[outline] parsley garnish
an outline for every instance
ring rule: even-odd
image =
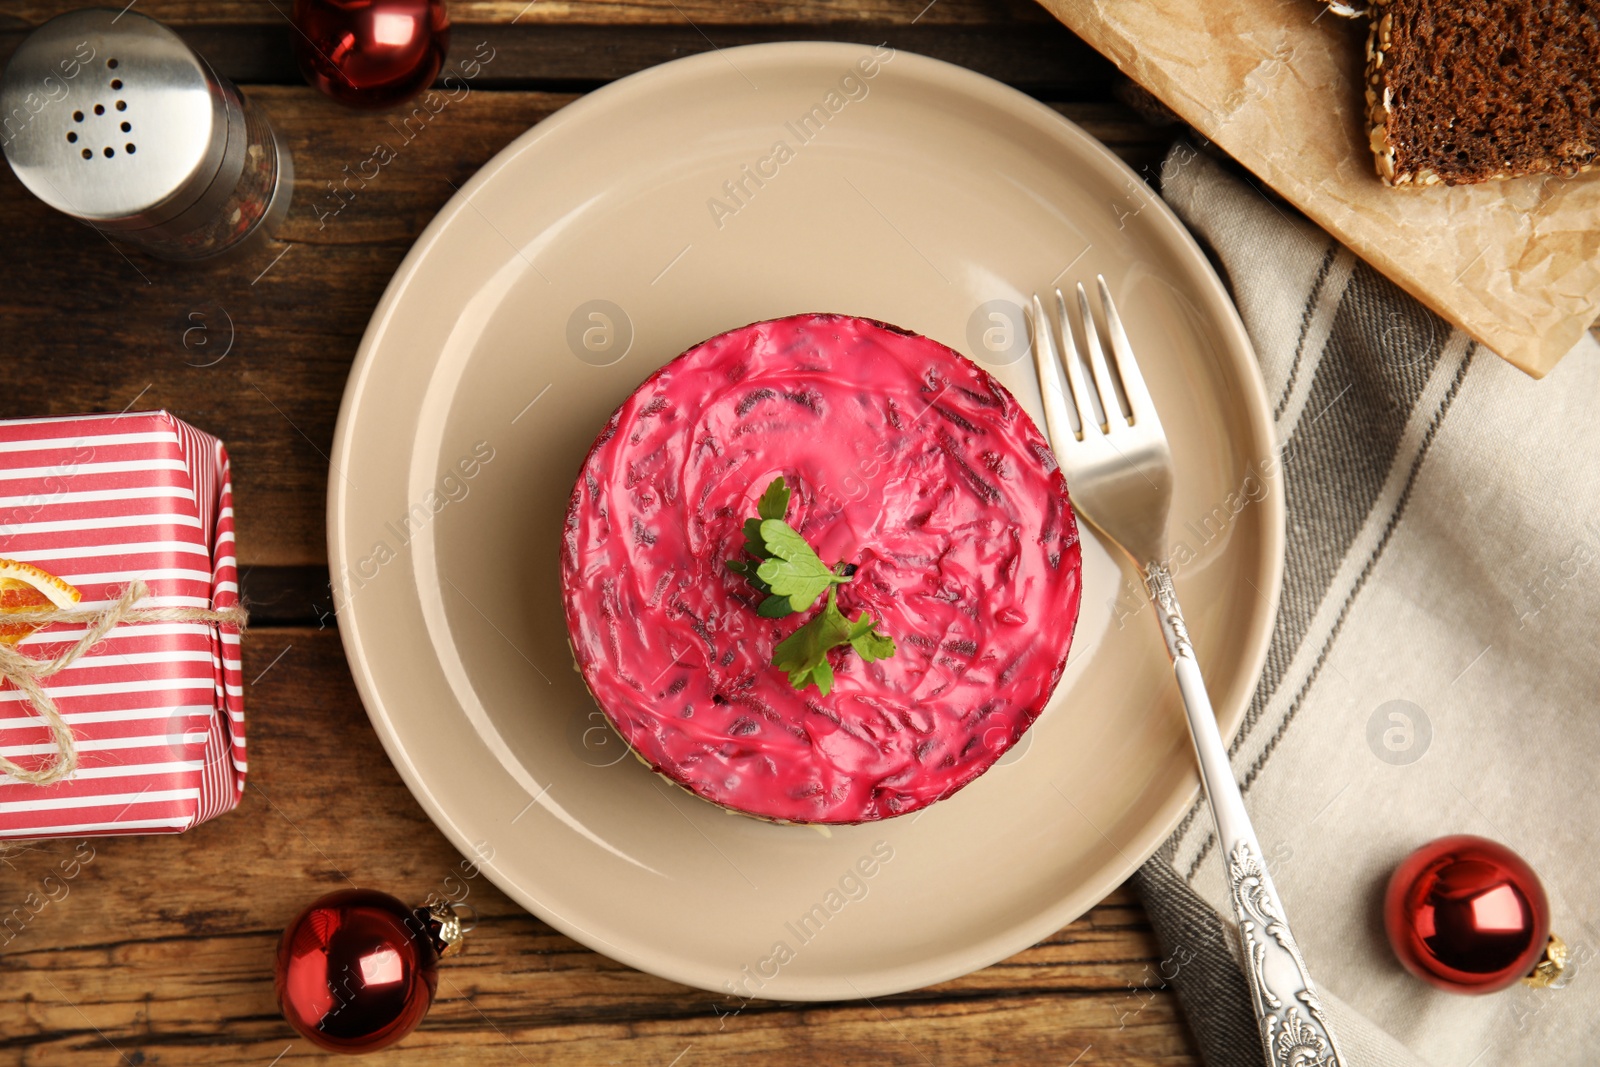
[[[843,575],[843,563],[831,571],[806,541],[782,519],[764,519],[760,525],[760,533],[770,557],[759,564],[756,575],[774,595],[788,598],[792,612],[809,609],[824,591],[851,580]]]
[[[824,697],[832,688],[833,671],[826,654],[849,644],[867,663],[895,655],[894,639],[876,631],[876,620],[864,612],[852,621],[836,608],[836,587],[852,580],[843,561],[829,569],[805,539],[784,521],[791,494],[781,476],[770,484],[758,501],[758,516],[744,522],[745,551],[758,562],[740,559],[725,561],[728,569],[745,577],[753,587],[766,595],[757,610],[762,617],[778,618],[809,609],[825,590],[829,596],[823,609],[774,648],[772,664],[788,673],[791,685],[798,690],[814,683]]]
[[[826,654],[833,649],[849,645],[867,662],[894,656],[896,649],[893,639],[876,631],[874,618],[863,611],[853,622],[837,609],[835,589],[829,588],[827,602],[822,611],[775,647],[772,661],[774,666],[787,672],[792,686],[798,690],[814,683],[824,697],[831,691],[834,675]]]

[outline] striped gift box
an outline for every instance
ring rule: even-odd
[[[30,563],[78,587],[85,610],[110,607],[133,579],[143,579],[151,592],[137,607],[229,608],[239,605],[228,459],[222,443],[165,412],[148,412],[0,421],[0,557]],[[234,627],[199,623],[123,623],[69,667],[49,679],[48,690],[78,740],[79,767],[68,779],[41,787],[0,775],[0,839],[181,832],[238,805],[246,772],[239,632]],[[29,770],[50,760],[55,749],[40,717],[9,682],[0,691],[0,753]],[[55,624],[25,637],[18,649],[35,658],[50,659],[84,634],[84,626]]]

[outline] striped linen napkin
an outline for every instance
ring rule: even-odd
[[[1266,667],[1230,753],[1267,860],[1348,1064],[1453,1067],[1600,1062],[1600,865],[1594,845],[1600,826],[1600,791],[1589,785],[1600,759],[1600,455],[1600,344],[1590,335],[1541,382],[1528,378],[1435,316],[1316,227],[1205,156],[1180,143],[1162,167],[1162,195],[1219,260],[1258,353],[1282,453],[1288,513],[1285,581]],[[1388,875],[1411,849],[1451,833],[1472,833],[1507,843],[1539,872],[1551,901],[1554,928],[1573,953],[1564,987],[1469,997],[1434,990],[1403,971],[1386,944],[1380,907]],[[1232,942],[1232,919],[1209,811],[1202,802],[1134,879],[1169,958],[1182,962],[1171,980],[1210,1067],[1259,1067],[1264,1055]],[[1397,712],[1410,724],[1399,750],[1381,739]]]

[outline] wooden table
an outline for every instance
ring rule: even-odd
[[[588,90],[655,63],[715,47],[791,38],[883,43],[957,62],[1015,85],[1058,108],[1140,168],[1155,165],[1174,131],[1147,125],[1116,99],[1113,68],[1027,0],[600,0],[596,3],[495,0],[453,3],[455,55],[488,41],[497,56],[470,94],[431,121],[401,155],[330,218],[331,188],[390,134],[385,115],[342,110],[301,83],[290,55],[289,0],[142,0],[136,10],[168,22],[267,109],[295,155],[295,202],[277,242],[247,260],[215,268],[177,268],[125,251],[31,198],[6,169],[0,180],[0,416],[164,408],[225,439],[233,457],[241,572],[255,622],[244,643],[251,772],[241,809],[182,836],[102,839],[67,896],[0,934],[0,1064],[290,1064],[322,1059],[277,1014],[271,980],[278,931],[311,898],[354,882],[419,900],[445,887],[461,859],[417,806],[384,755],[356,695],[341,649],[328,586],[324,530],[327,456],[349,365],[372,308],[411,242],[453,191],[514,136]],[[1199,1061],[1174,999],[1155,973],[1160,953],[1138,901],[1124,888],[1048,940],[973,976],[874,1002],[739,1004],[631,970],[558,935],[479,878],[466,884],[482,924],[443,972],[438,1003],[419,1031],[383,1059],[396,1064],[713,1064],[1191,1064]],[[77,843],[63,840],[12,853],[0,865],[0,919],[6,918]],[[76,5],[55,0],[13,0],[0,18],[0,57],[8,56],[32,25]]]

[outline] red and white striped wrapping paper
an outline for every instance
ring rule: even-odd
[[[228,459],[223,443],[163,411],[0,421],[0,557],[31,563],[79,588],[84,609],[109,607],[133,579],[143,579],[151,593],[136,606],[225,609],[239,605]],[[246,761],[239,635],[235,627],[201,623],[122,624],[68,668],[49,679],[48,689],[77,738],[80,766],[70,778],[40,787],[0,774],[0,839],[178,832],[236,807],[244,787]],[[23,767],[47,762],[55,751],[41,718],[9,683],[0,689],[0,753]],[[53,625],[28,636],[19,647],[34,658],[51,658],[84,633],[83,626]]]

